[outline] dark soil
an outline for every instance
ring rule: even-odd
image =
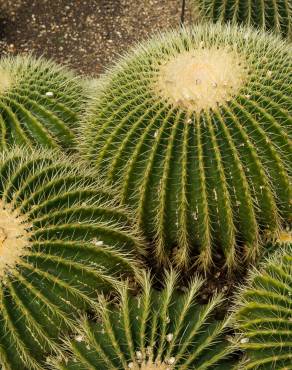
[[[111,64],[118,54],[123,54],[129,46],[150,36],[157,31],[176,27],[180,24],[182,4],[182,0],[52,0],[0,0],[0,54],[32,53],[38,56],[43,55],[61,63],[65,63],[74,68],[79,72],[96,76],[104,71],[105,67]],[[192,22],[188,1],[186,6],[185,23]]]

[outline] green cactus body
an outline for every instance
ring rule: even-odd
[[[74,317],[82,310],[92,307],[96,302],[97,292],[107,293],[112,291],[117,284],[116,279],[134,278],[139,269],[138,252],[141,248],[141,240],[136,231],[132,230],[131,221],[126,211],[118,206],[112,191],[98,184],[91,172],[79,168],[56,151],[43,151],[33,152],[15,148],[1,154],[0,165],[0,363],[6,370],[43,369],[42,361],[46,355],[57,351],[59,335],[74,327]]]
[[[207,20],[236,23],[245,24],[249,26],[253,26],[267,30],[272,30],[291,40],[292,36],[292,4],[291,0],[192,0],[193,2],[195,11],[198,10]]]
[[[222,295],[215,295],[207,305],[198,304],[196,297],[202,284],[202,280],[195,278],[184,293],[176,291],[176,274],[170,271],[165,278],[165,288],[161,291],[153,290],[150,278],[145,273],[142,279],[142,290],[136,297],[132,296],[126,286],[121,287],[119,305],[115,305],[102,298],[97,309],[97,323],[82,320],[79,330],[73,340],[66,340],[65,348],[71,353],[71,357],[66,359],[61,363],[55,363],[56,368],[64,370],[126,370],[130,369],[157,370],[177,369],[181,370],[224,369],[230,369],[233,360],[231,355],[234,351],[234,345],[228,342],[225,338],[228,331],[228,320],[218,321],[214,320],[214,313],[222,301]]]
[[[290,369],[292,362],[292,243],[287,245],[266,260],[259,270],[253,271],[246,287],[242,288],[237,300],[238,304],[234,317],[236,326],[241,335],[240,346],[246,353],[246,360],[243,362],[242,369],[257,369],[262,370],[283,369]]]
[[[86,90],[80,80],[72,73],[54,63],[41,58],[37,59],[30,56],[20,56],[16,57],[3,57],[0,61],[0,149],[12,144],[31,146],[40,145],[49,148],[61,147],[67,149],[71,149],[76,146],[75,137],[75,130],[86,100]]]
[[[154,247],[157,260],[161,264],[172,262],[181,267],[190,267],[194,261],[205,271],[214,263],[214,254],[223,256],[226,265],[231,271],[240,260],[255,258],[263,238],[277,234],[283,218],[291,220],[291,187],[290,180],[292,159],[291,140],[291,70],[291,48],[277,37],[244,28],[216,24],[199,26],[161,35],[135,49],[105,76],[91,113],[84,123],[82,133],[85,137],[81,149],[88,160],[109,180],[119,187],[122,201],[129,204],[135,211],[141,227]]]

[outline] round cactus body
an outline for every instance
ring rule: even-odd
[[[58,349],[57,341],[60,334],[74,327],[74,317],[82,310],[90,308],[95,304],[98,292],[107,293],[111,292],[117,284],[116,279],[134,278],[139,270],[138,252],[141,248],[141,239],[131,225],[131,221],[126,211],[118,206],[112,191],[98,184],[89,171],[82,170],[55,151],[32,152],[14,148],[10,152],[4,151],[0,158],[0,363],[5,369],[20,370],[43,369],[42,361],[45,355],[55,353]],[[138,262],[134,262],[134,254]]]
[[[135,211],[141,227],[154,247],[157,260],[161,263],[173,262],[182,267],[189,267],[194,261],[206,271],[214,262],[214,255],[223,256],[227,267],[232,270],[242,258],[253,259],[256,255],[263,239],[277,235],[283,218],[291,220],[291,187],[289,181],[291,170],[291,110],[292,106],[291,89],[292,66],[291,48],[278,38],[245,28],[218,25],[200,25],[200,26],[162,35],[143,45],[124,58],[104,79],[90,116],[84,124],[82,133],[85,137],[82,148],[85,157],[105,175],[107,179],[118,185],[123,202],[129,203]]]
[[[42,58],[36,59],[30,56],[20,56],[16,57],[3,57],[0,61],[0,149],[12,144],[25,145],[31,147],[37,145],[53,148],[61,147],[67,149],[72,149],[75,145],[75,132],[78,120],[86,100],[86,90],[80,80],[74,74],[55,64]]]
[[[96,324],[83,319],[75,337],[65,341],[65,348],[72,355],[60,363],[53,361],[57,369],[68,370],[76,369],[81,370],[93,369],[100,370],[123,370],[134,369],[153,370],[230,369],[234,360],[232,355],[235,345],[226,340],[228,329],[228,320],[218,321],[214,320],[214,313],[222,301],[222,295],[217,295],[206,305],[198,304],[196,297],[202,284],[202,280],[194,279],[184,293],[178,292],[175,288],[176,275],[172,272],[166,275],[164,289],[160,292],[151,287],[151,281],[147,275],[143,276],[142,290],[136,297],[132,296],[126,286],[120,288],[120,300],[119,305],[115,305],[102,298],[97,309],[98,314]]]
[[[234,317],[236,326],[241,335],[240,346],[246,353],[246,358],[241,369],[290,369],[292,361],[292,323],[291,319],[292,309],[292,243],[285,246],[279,251],[265,261],[259,270],[253,271],[246,287],[242,288],[237,300],[238,304]]]
[[[272,30],[291,40],[292,36],[292,2],[288,0],[233,0],[229,1],[225,0],[192,0],[196,11],[197,8],[201,14],[209,20],[225,22],[234,22],[268,30]]]

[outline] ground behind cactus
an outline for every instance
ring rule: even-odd
[[[112,62],[116,54],[123,53],[130,45],[145,38],[155,31],[177,26],[180,21],[182,0],[56,0],[52,1],[46,0],[0,0],[0,55],[10,53],[14,54],[32,52],[37,55],[53,58],[56,62],[67,63],[79,72],[93,75],[97,75],[103,71],[106,66]],[[190,23],[192,16],[187,8],[186,17],[186,22]]]

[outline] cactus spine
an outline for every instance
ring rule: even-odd
[[[30,147],[40,145],[50,148],[62,147],[68,150],[75,147],[75,132],[77,128],[77,123],[86,100],[86,90],[80,80],[72,73],[50,61],[46,61],[42,58],[37,59],[30,56],[20,56],[16,57],[3,57],[0,61],[0,148],[5,148],[9,145],[13,144],[25,145]]]
[[[233,0],[229,1],[225,0],[193,0],[194,7],[199,10],[204,17],[209,20],[225,22],[233,22],[264,29],[265,30],[272,30],[291,40],[292,40],[292,2],[288,0]]]
[[[235,324],[241,336],[240,342],[240,346],[246,353],[246,358],[241,368],[246,369],[287,369],[291,367],[292,359],[292,247],[292,242],[275,253],[265,261],[259,270],[255,270],[251,275],[247,286],[242,288],[237,300],[238,307],[235,310]]]
[[[281,227],[282,219],[291,220],[291,186],[288,179],[291,174],[291,83],[291,48],[277,37],[241,27],[217,25],[199,25],[199,26],[161,35],[140,46],[118,63],[103,79],[103,86],[98,94],[90,116],[86,118],[82,130],[82,150],[86,158],[109,180],[119,187],[122,201],[129,204],[135,211],[139,224],[154,247],[157,260],[160,264],[174,263],[181,267],[189,267],[195,261],[201,269],[207,270],[214,262],[214,251],[224,256],[225,264],[232,271],[242,259],[253,260],[257,254],[264,238],[275,236]]]
[[[179,292],[175,289],[177,277],[175,273],[171,272],[165,276],[165,288],[161,291],[156,291],[152,286],[149,276],[145,273],[142,279],[142,290],[135,298],[126,286],[121,287],[119,304],[116,305],[102,298],[97,309],[97,323],[92,323],[86,319],[82,320],[78,331],[73,339],[66,340],[65,348],[71,355],[62,362],[54,361],[54,368],[65,370],[81,369],[112,370],[141,369],[145,370],[190,369],[219,369],[230,368],[232,361],[229,357],[234,352],[234,346],[226,341],[225,336],[228,330],[228,320],[218,321],[214,320],[214,312],[222,300],[222,295],[215,295],[207,305],[202,306],[198,304],[196,297],[203,281],[197,278],[193,279],[185,292]]]
[[[0,163],[0,364],[7,370],[23,370],[43,369],[44,356],[57,352],[60,334],[74,328],[74,316],[95,305],[97,292],[109,293],[118,284],[117,279],[135,277],[139,267],[138,256],[141,245],[141,239],[131,225],[131,220],[125,210],[118,206],[112,191],[99,184],[90,171],[78,167],[57,152],[44,150],[35,152],[15,148],[1,154]]]

